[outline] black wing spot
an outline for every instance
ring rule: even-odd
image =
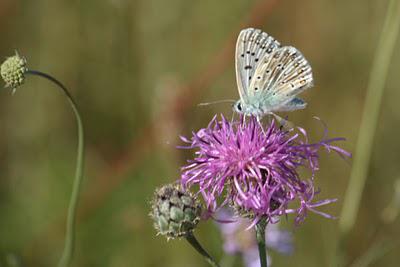
[[[249,49],[248,51],[246,51],[247,54],[251,54],[250,53]]]
[[[255,54],[256,53],[252,52],[251,55],[254,56]]]
[[[249,80],[251,80],[251,76],[249,76]]]
[[[252,66],[250,65],[246,65],[244,68],[245,70],[252,69]]]
[[[258,87],[255,87],[254,90],[257,91],[258,91]]]
[[[256,57],[255,62],[258,62],[260,60],[257,58]]]
[[[257,76],[257,79],[261,79],[261,76]]]
[[[244,54],[241,54],[241,57],[244,57]]]

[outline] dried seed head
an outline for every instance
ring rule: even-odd
[[[6,84],[6,87],[10,87],[15,90],[18,87],[24,83],[25,77],[25,73],[27,70],[26,63],[27,65],[26,58],[20,57],[17,52],[15,56],[9,57],[5,60],[1,66],[0,71],[0,73],[2,77]]]
[[[158,233],[159,234],[165,235],[170,238],[182,237],[194,230],[200,220],[201,210],[201,206],[198,200],[189,192],[183,190],[180,186],[168,184],[156,190],[152,202],[152,210],[150,214],[154,221],[154,226]]]

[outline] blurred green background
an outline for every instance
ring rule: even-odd
[[[316,86],[302,95],[309,104],[306,110],[290,113],[290,120],[307,129],[314,141],[321,137],[324,129],[311,117],[318,116],[328,124],[330,137],[343,136],[348,140],[340,146],[354,152],[373,57],[384,19],[387,1],[359,0],[304,0],[300,1],[280,0],[207,0],[199,1],[177,0],[63,0],[0,0],[0,56],[11,56],[15,50],[27,58],[29,67],[52,74],[68,86],[78,103],[84,120],[87,146],[85,179],[79,212],[79,222],[74,266],[208,266],[185,241],[168,241],[156,236],[149,218],[149,201],[155,188],[179,178],[179,168],[190,154],[177,150],[178,134],[189,135],[191,131],[205,126],[216,112],[231,116],[231,108],[228,103],[198,108],[200,102],[238,98],[234,70],[234,43],[240,29],[250,26],[261,28],[285,44],[295,46],[302,51],[313,67]],[[36,77],[28,77],[27,81],[12,97],[9,90],[0,90],[0,266],[6,266],[7,259],[14,258],[23,262],[23,266],[55,266],[63,248],[65,216],[74,172],[77,137],[74,117],[65,99],[51,83]],[[400,236],[399,220],[385,224],[381,218],[382,210],[389,205],[394,193],[394,181],[400,177],[400,137],[399,81],[400,55],[397,43],[386,86],[366,186],[356,224],[347,241],[346,250],[350,264],[378,241],[396,245]],[[335,244],[338,234],[338,221],[311,214],[300,228],[293,228],[292,218],[282,226],[294,233],[295,253],[288,257],[272,252],[273,266],[329,266],[335,253]],[[322,209],[332,214],[340,214],[351,168],[351,161],[344,161],[332,154],[323,153],[317,183],[321,190],[320,198],[338,197],[340,201]],[[214,224],[209,221],[200,225],[197,235],[206,248],[217,258],[222,258],[221,237]],[[399,266],[398,245],[370,266]]]

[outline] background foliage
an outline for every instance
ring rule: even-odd
[[[290,114],[290,120],[307,129],[315,140],[323,134],[320,124],[311,118],[318,115],[329,125],[330,135],[348,137],[344,149],[354,151],[372,59],[384,18],[387,2],[368,0],[305,0],[301,1],[271,0],[188,1],[184,0],[88,0],[84,1],[38,0],[1,0],[0,5],[0,55],[11,56],[15,49],[27,58],[29,67],[50,73],[68,85],[80,106],[86,128],[87,148],[85,181],[79,215],[79,229],[75,266],[206,266],[205,262],[184,242],[166,240],[156,236],[148,215],[150,198],[155,187],[178,178],[179,168],[189,154],[176,149],[179,134],[189,135],[191,131],[205,125],[215,113],[231,114],[231,106],[222,104],[206,107],[196,107],[199,102],[237,98],[233,53],[235,38],[241,29],[248,26],[259,27],[282,42],[298,47],[311,63],[314,71],[315,87],[303,94],[309,104],[307,109]],[[0,91],[0,266],[6,266],[7,259],[16,258],[28,266],[53,266],[59,257],[63,244],[65,215],[73,177],[76,147],[76,128],[68,104],[60,93],[46,81],[31,77],[12,97],[7,89]],[[393,197],[395,180],[399,178],[400,128],[399,89],[398,70],[400,66],[400,55],[397,48],[393,57],[383,101],[368,178],[356,224],[347,242],[346,252],[351,263],[377,242],[387,242],[396,245],[400,234],[399,220],[389,224],[382,222],[381,213]],[[273,254],[273,266],[329,266],[334,256],[335,241],[338,235],[338,223],[312,214],[300,228],[294,228],[291,219],[283,226],[294,232],[296,252],[289,257]],[[323,209],[339,216],[352,164],[329,154],[322,157],[318,180],[322,197],[339,197],[339,202]],[[212,221],[201,224],[197,236],[218,259],[222,256],[221,237]],[[397,266],[399,256],[394,248],[370,266]]]

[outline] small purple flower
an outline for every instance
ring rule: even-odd
[[[220,229],[224,243],[224,251],[228,254],[241,254],[245,267],[260,267],[260,262],[255,232],[246,230],[251,223],[251,221],[245,218],[233,218],[233,213],[226,209],[220,209],[217,214],[218,220],[218,225]],[[278,224],[268,224],[266,228],[266,234],[265,238],[266,240],[267,252],[271,249],[283,254],[290,255],[293,251],[293,243],[291,232],[280,230]],[[268,254],[268,267],[272,263],[271,259]]]
[[[302,222],[309,210],[329,218],[333,217],[314,208],[336,201],[336,198],[313,202],[314,197],[318,192],[314,186],[314,173],[319,169],[318,152],[320,148],[324,148],[328,151],[334,151],[343,156],[351,156],[349,153],[331,143],[335,141],[344,140],[343,138],[328,139],[324,137],[319,143],[309,143],[306,131],[301,128],[286,130],[276,124],[274,120],[265,128],[254,116],[246,120],[243,116],[240,121],[229,122],[222,115],[219,121],[216,115],[206,128],[201,129],[190,138],[180,137],[183,141],[189,145],[182,148],[195,149],[195,158],[188,161],[188,165],[182,168],[181,182],[184,187],[199,186],[199,191],[203,197],[209,212],[213,212],[219,207],[229,204],[235,207],[241,214],[245,214],[254,219],[253,225],[262,217],[273,223],[279,221],[279,216],[292,213],[296,214],[296,223]],[[306,179],[300,179],[298,172],[299,167],[310,169],[310,177]],[[289,208],[290,202],[298,202],[298,208]]]

